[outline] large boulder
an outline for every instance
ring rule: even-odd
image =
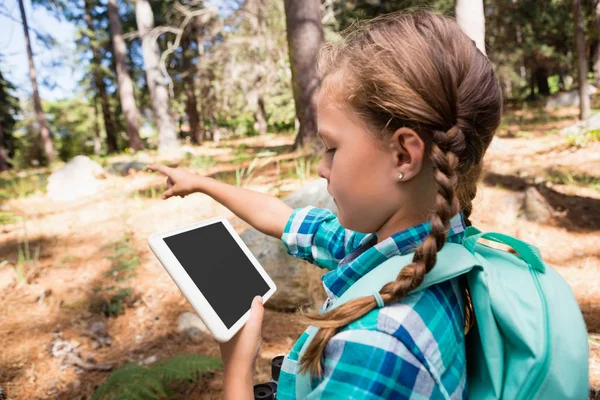
[[[100,165],[86,156],[78,155],[72,159],[61,168],[50,175],[47,186],[47,195],[54,200],[63,201],[68,201],[90,195],[95,194],[102,183],[101,179],[106,178],[106,173]]]
[[[303,260],[288,255],[285,247],[280,239],[273,238],[262,233],[253,228],[249,228],[241,234],[242,238],[276,284],[278,288],[273,297],[264,305],[268,308],[285,311],[293,311],[302,306],[322,303],[325,298],[325,294],[320,277],[327,271]],[[291,207],[300,208],[308,205],[328,209],[337,214],[337,209],[330,194],[328,193],[326,180],[320,179],[309,183],[299,190],[282,200]]]
[[[576,88],[572,90],[563,92],[559,92],[552,95],[548,97],[546,104],[546,109],[553,109],[558,107],[579,106],[580,99],[579,96],[579,89]],[[597,91],[596,87],[588,83],[588,94],[591,95],[596,93]]]
[[[560,134],[565,136],[574,135],[582,135],[591,130],[596,130],[600,129],[600,113],[596,113],[588,118],[588,120],[580,121],[572,125],[566,127],[560,130]]]

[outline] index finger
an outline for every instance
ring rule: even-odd
[[[156,165],[150,164],[152,165],[147,165],[146,167],[148,170],[155,171],[162,173],[168,176],[171,169],[170,167],[163,165]]]

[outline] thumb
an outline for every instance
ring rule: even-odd
[[[262,296],[255,296],[252,302],[250,314],[249,319],[247,324],[252,326],[254,328],[261,329],[264,312],[264,307],[262,303]]]

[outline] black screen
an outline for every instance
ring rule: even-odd
[[[164,238],[164,241],[218,315],[228,329],[243,316],[245,312],[249,310],[252,300],[257,295],[265,295],[269,287],[224,225],[219,222]]]

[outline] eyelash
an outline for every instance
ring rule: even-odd
[[[337,150],[336,149],[330,148],[331,149],[327,149],[326,152],[327,153],[333,153]]]

